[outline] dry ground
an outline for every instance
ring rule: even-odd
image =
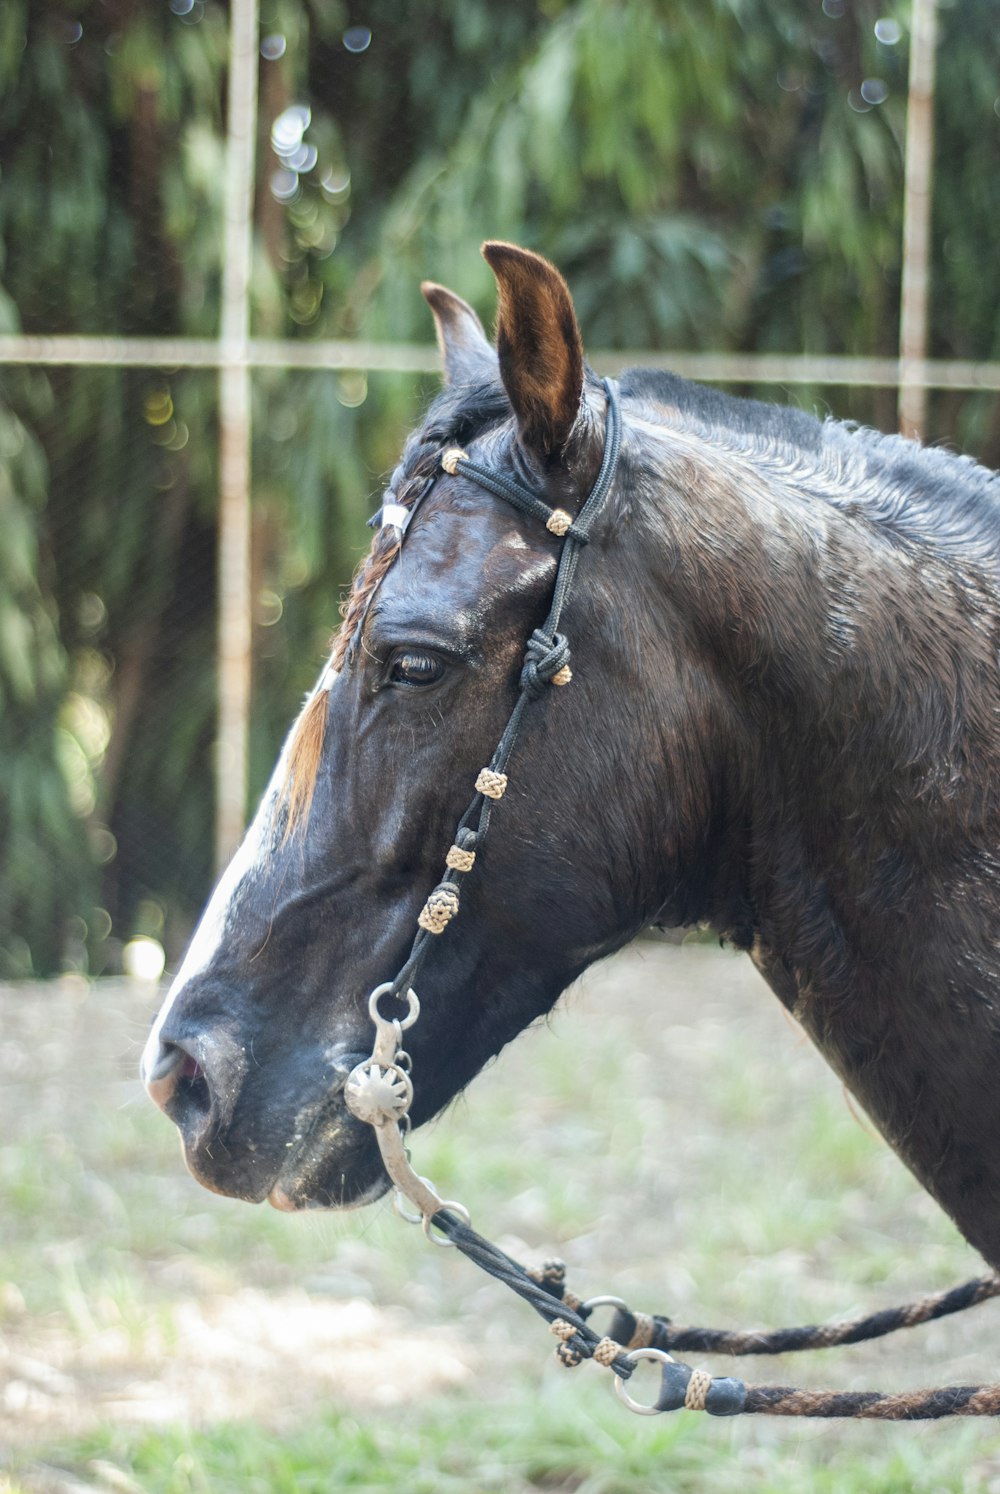
[[[582,1396],[590,1418],[621,1418],[640,1448],[650,1425],[611,1405],[592,1365],[569,1376],[551,1364],[551,1341],[529,1311],[450,1252],[432,1250],[383,1203],[356,1215],[290,1218],[204,1194],[184,1173],[170,1126],[141,1097],[134,1070],[157,993],[134,983],[64,984],[0,989],[0,1491],[182,1487],[136,1481],[127,1462],[67,1451],[111,1427],[126,1447],[150,1429],[251,1424],[287,1438],[334,1407],[372,1428],[454,1404],[457,1438],[489,1439],[469,1425],[470,1410],[499,1395],[517,1427],[551,1397]],[[415,1161],[448,1195],[469,1203],[475,1225],[525,1260],[560,1253],[580,1294],[615,1290],[641,1309],[668,1311],[679,1320],[748,1325],[826,1318],[888,1303],[978,1272],[982,1264],[846,1102],[840,1087],[743,958],[699,943],[678,948],[643,942],[592,972],[551,1023],[523,1036],[444,1118],[415,1136]],[[872,1428],[710,1423],[702,1417],[693,1435],[708,1458],[737,1459],[742,1488],[785,1489],[766,1469],[774,1456],[817,1471],[854,1449],[870,1459],[923,1447],[955,1474],[926,1488],[1000,1489],[1000,1464],[990,1429]],[[997,1303],[966,1318],[926,1327],[880,1345],[743,1365],[745,1378],[816,1385],[903,1385],[996,1379]],[[458,1487],[495,1487],[482,1472]],[[634,1474],[628,1488],[667,1487]]]

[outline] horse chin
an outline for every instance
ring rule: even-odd
[[[286,1146],[285,1155],[267,1195],[272,1207],[288,1212],[310,1209],[346,1210],[359,1208],[383,1195],[391,1185],[383,1168],[375,1136],[371,1128],[350,1114],[341,1103],[332,1109],[327,1102],[307,1121],[307,1112],[299,1115],[294,1146]]]
[[[241,1169],[227,1169],[224,1174],[205,1169],[194,1156],[185,1151],[185,1162],[193,1179],[210,1192],[256,1204],[266,1201],[282,1212],[322,1209],[342,1211],[359,1209],[383,1196],[392,1186],[377,1157],[351,1155],[349,1160],[335,1156],[322,1161],[315,1159],[306,1164],[285,1163],[278,1173],[263,1176],[251,1165]]]
[[[315,1192],[315,1185],[291,1178],[285,1178],[275,1183],[267,1197],[267,1202],[274,1208],[283,1212],[298,1212],[304,1210],[346,1211],[360,1209],[382,1197],[391,1186],[390,1180],[384,1174],[370,1181],[367,1187],[355,1192],[346,1190],[341,1175],[341,1190],[337,1192],[330,1188],[322,1188]],[[351,1179],[351,1189],[357,1188],[357,1180]]]
[[[317,1115],[306,1111],[299,1114],[289,1142],[273,1141],[267,1146],[256,1145],[230,1130],[213,1134],[210,1140],[182,1137],[185,1162],[193,1178],[209,1191],[253,1203],[267,1202],[285,1213],[311,1209],[347,1210],[360,1208],[382,1196],[392,1185],[382,1166],[373,1131],[338,1107],[334,1111],[324,1104]]]
[[[321,1209],[332,1210],[359,1209],[381,1197],[392,1186],[375,1152],[372,1156],[366,1151],[359,1156],[356,1152],[346,1159],[343,1153],[298,1156],[284,1166],[267,1195],[267,1200],[273,1208],[286,1212]]]

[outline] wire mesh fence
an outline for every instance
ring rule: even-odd
[[[254,0],[171,0],[161,14],[124,4],[81,7],[9,1],[0,29],[0,136],[7,150],[0,180],[0,226],[12,296],[0,292],[0,975],[120,969],[123,958],[173,961],[324,653],[384,475],[434,378],[436,349],[403,336],[361,339],[349,313],[324,322],[317,308],[337,290],[329,256],[350,214],[351,178],[337,133],[296,99],[283,48],[307,15],[317,41],[308,81],[317,93],[316,55],[336,71],[372,41],[365,28],[337,28],[309,5],[279,7],[260,24]],[[892,426],[902,365],[896,355],[784,354],[762,336],[757,350],[672,353],[663,347],[591,353],[599,373],[643,362],[750,392],[771,388],[821,411]],[[911,387],[931,391],[928,431],[962,431],[969,446],[987,457],[1000,443],[1000,368],[969,343],[931,360],[910,344],[904,373]],[[387,292],[387,327],[403,325]],[[46,232],[39,235],[37,201],[44,196]]]

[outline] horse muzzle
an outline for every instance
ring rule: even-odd
[[[163,1032],[147,1046],[141,1074],[150,1097],[179,1128],[187,1167],[197,1181],[209,1190],[251,1202],[269,1201],[280,1210],[359,1207],[379,1196],[389,1186],[370,1128],[351,1115],[343,1101],[344,1080],[365,1055],[334,1048],[307,1056],[297,1052],[293,1062],[261,1064],[252,1056],[252,1045],[243,1045],[221,1031],[183,1034]]]

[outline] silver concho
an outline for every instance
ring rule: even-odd
[[[345,1084],[344,1095],[346,1106],[360,1120],[375,1125],[394,1120],[399,1121],[407,1114],[414,1090],[408,1075],[396,1065],[382,1066],[370,1058],[355,1068]]]

